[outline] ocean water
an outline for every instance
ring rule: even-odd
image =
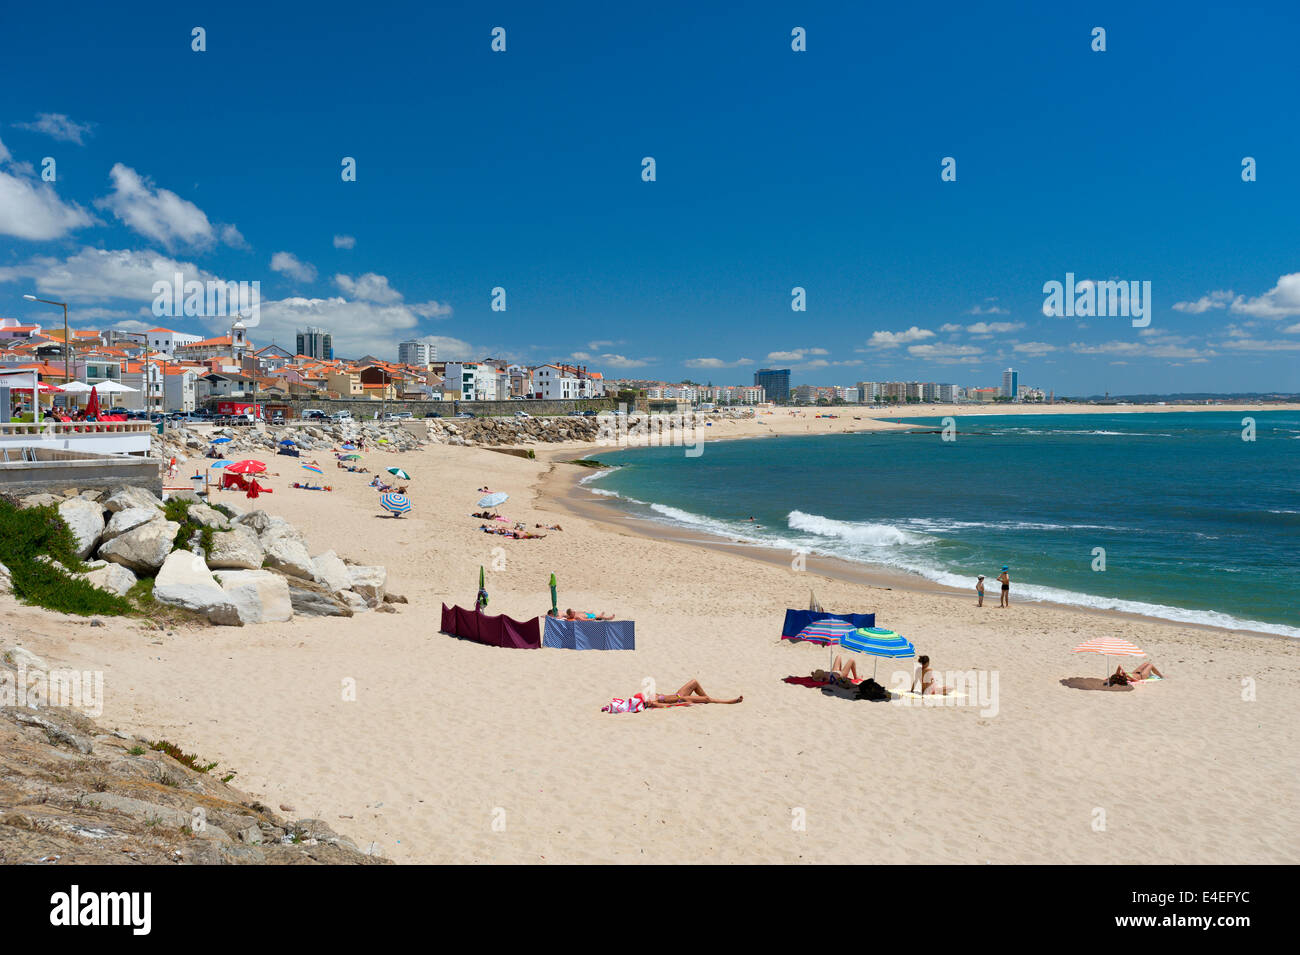
[[[999,569],[1010,566],[1013,600],[1039,599],[1300,637],[1300,413],[1256,412],[1254,441],[1243,440],[1243,414],[1214,412],[960,417],[956,441],[942,441],[935,418],[902,419],[909,432],[784,437],[708,442],[699,457],[686,457],[681,448],[604,449],[594,457],[617,466],[586,477],[584,487],[643,517],[791,551],[798,549],[912,572],[947,586],[972,589],[976,573],[986,574],[987,598],[997,603]]]

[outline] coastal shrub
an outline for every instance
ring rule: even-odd
[[[128,600],[73,577],[48,563],[35,560],[39,556],[48,556],[73,572],[84,571],[84,565],[76,554],[76,540],[54,506],[22,508],[13,497],[0,497],[0,562],[10,568],[15,595],[24,601],[47,609],[84,616],[130,614],[134,609]]]
[[[183,765],[205,775],[218,765],[216,762],[205,764],[201,763],[196,755],[184,753],[177,745],[165,740],[150,742],[150,748],[156,751],[162,752]]]
[[[192,502],[178,499],[170,499],[164,503],[164,513],[167,520],[177,522],[180,526],[173,540],[173,548],[187,549],[191,539],[198,533],[201,548],[205,555],[211,552],[213,544],[213,529],[189,517],[189,510]]]

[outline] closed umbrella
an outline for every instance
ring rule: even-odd
[[[549,585],[552,601],[552,606],[551,610],[553,615],[558,615],[557,590],[557,582],[555,574],[553,572],[550,576]]]
[[[86,408],[86,417],[98,417],[99,413],[99,404],[97,390],[92,386]]]
[[[509,496],[506,492],[495,492],[486,495],[478,500],[477,506],[486,508],[495,507],[507,500]]]
[[[485,575],[483,566],[481,564],[480,569],[479,589],[476,599],[476,609],[484,609],[488,604],[489,599],[488,594],[485,588]]]

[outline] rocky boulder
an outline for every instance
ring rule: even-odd
[[[353,616],[353,610],[344,600],[334,594],[327,585],[290,576],[286,581],[289,591],[292,608],[295,613],[310,616]]]
[[[120,564],[137,573],[151,573],[161,567],[171,552],[173,541],[180,528],[179,523],[158,519],[139,526],[116,537],[102,546],[99,551],[99,556],[108,561]]]
[[[316,580],[329,588],[333,593],[339,594],[352,588],[351,577],[348,566],[337,555],[335,551],[331,550],[313,558],[312,562]]]
[[[102,506],[98,503],[78,497],[63,501],[58,506],[59,515],[71,530],[76,541],[76,552],[78,557],[84,559],[93,552],[105,527]]]
[[[112,563],[105,563],[104,565],[82,575],[82,579],[96,587],[120,595],[125,595],[137,581],[136,576],[128,569],[120,564]]]
[[[347,567],[351,584],[350,589],[365,599],[368,605],[373,607],[383,602],[384,595],[386,590],[387,574],[386,568],[382,566],[370,566],[350,565]]]
[[[230,526],[230,521],[220,512],[204,504],[192,504],[188,511],[189,518],[204,526],[219,530],[227,530]]]
[[[109,496],[103,503],[106,509],[115,513],[122,510],[138,507],[161,509],[161,501],[146,489],[132,486],[120,486],[113,489]]]
[[[220,585],[237,610],[242,623],[249,624],[289,620],[294,615],[288,582],[285,577],[269,571],[259,570],[234,570],[221,572],[218,576]]]
[[[256,533],[246,525],[233,524],[229,530],[215,531],[212,535],[212,544],[208,556],[208,565],[213,568],[258,569],[262,567],[264,552]],[[191,508],[191,515],[195,508]]]
[[[179,550],[170,554],[163,563],[154,584],[153,595],[159,602],[200,613],[212,623],[222,625],[242,625],[243,621],[233,600],[217,582],[201,557],[189,551]]]
[[[148,507],[131,507],[120,510],[113,514],[100,536],[102,541],[106,542],[152,520],[160,519],[160,513],[156,508]]]
[[[279,527],[273,527],[259,537],[260,541],[264,549],[266,565],[289,575],[302,578],[310,581],[315,579],[315,570],[306,546],[297,530],[285,522],[279,522],[292,533],[288,533]]]
[[[7,595],[13,593],[13,588],[11,572],[4,564],[0,563],[0,595]]]

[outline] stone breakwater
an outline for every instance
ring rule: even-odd
[[[107,492],[70,490],[62,497],[45,493],[20,499],[21,507],[51,506],[70,529],[85,569],[70,570],[43,556],[62,572],[122,597],[142,578],[153,578],[152,597],[156,602],[190,611],[213,624],[235,626],[289,620],[295,615],[348,617],[370,611],[393,613],[406,598],[388,592],[386,567],[352,563],[331,550],[313,555],[305,536],[288,521],[260,510],[241,513],[228,504],[218,508],[199,502],[192,492],[182,492],[166,505],[146,489],[123,486]],[[0,564],[0,590],[12,587],[9,569]]]

